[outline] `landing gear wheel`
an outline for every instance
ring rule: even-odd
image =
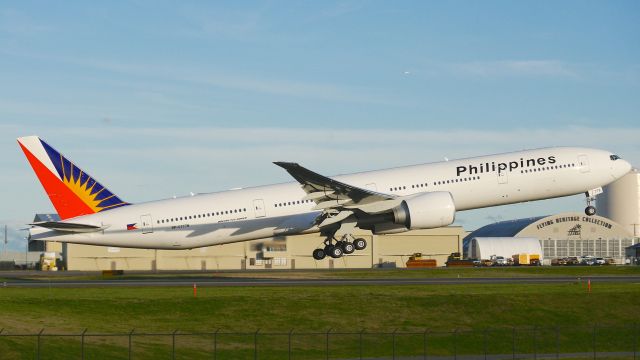
[[[315,249],[312,254],[312,255],[315,260],[323,260],[326,256],[324,249]]]
[[[345,241],[343,241],[341,245],[342,251],[343,249],[344,254],[351,254],[355,251],[355,247],[353,243]]]
[[[366,240],[362,238],[357,238],[353,243],[354,246],[356,250],[362,250],[366,248],[367,244]]]
[[[330,256],[330,255],[332,251],[335,246],[333,245],[326,245],[323,250],[324,251],[326,256]]]
[[[593,206],[590,205],[585,208],[585,214],[588,216],[592,216],[596,214],[596,208]]]
[[[342,257],[344,253],[341,247],[339,246],[333,246],[331,250],[328,254],[333,258],[336,259]]]

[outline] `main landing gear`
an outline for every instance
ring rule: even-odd
[[[327,255],[335,259],[342,257],[342,256],[351,254],[357,250],[362,250],[366,248],[367,244],[365,239],[359,238],[355,239],[350,233],[342,236],[340,240],[335,239],[333,235],[327,237],[324,241],[324,248],[315,249],[312,254],[313,258],[316,260],[323,260]]]

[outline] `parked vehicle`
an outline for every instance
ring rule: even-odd
[[[578,265],[580,264],[580,260],[576,257],[569,257],[567,258],[566,259],[566,265]]]
[[[505,266],[510,265],[510,261],[508,261],[512,259],[508,259],[502,256],[499,256],[493,255],[490,257],[491,263],[492,261],[493,266]]]
[[[554,266],[562,266],[567,265],[567,259],[565,258],[556,258],[551,260],[551,265]]]
[[[595,265],[596,265],[596,258],[593,256],[583,256],[581,260],[581,264],[590,266]]]

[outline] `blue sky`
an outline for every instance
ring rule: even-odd
[[[551,145],[575,145],[599,147],[619,153],[636,165],[640,164],[640,3],[636,1],[415,1],[387,2],[379,1],[163,2],[159,1],[105,2],[0,2],[0,191],[0,223],[10,224],[11,247],[20,247],[19,228],[37,212],[53,211],[14,140],[17,136],[38,134],[119,195],[130,202],[290,180],[285,172],[270,163],[275,160],[298,161],[322,173],[332,174]],[[471,229],[495,220],[583,209],[583,197],[569,198],[461,213],[457,222]]]

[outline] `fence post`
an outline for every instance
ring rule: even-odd
[[[487,360],[487,354],[488,330],[486,327],[484,330],[483,342],[484,352],[484,359]]]
[[[556,325],[556,359],[560,359],[560,326],[558,325]]]
[[[637,358],[638,342],[638,341],[640,337],[640,328],[636,322],[634,325],[634,330],[636,331],[632,332],[635,334],[634,349],[634,360],[638,359]]]
[[[362,360],[363,356],[363,334],[365,330],[363,329],[362,328],[359,334],[359,359]]]
[[[538,359],[537,358],[537,337],[536,339],[537,331],[537,325],[534,325],[533,330],[533,340],[534,360]]]
[[[132,356],[132,337],[135,330],[136,329],[133,329],[129,332],[128,337],[128,359],[131,360]]]
[[[220,329],[218,327],[214,333],[214,360],[218,359],[217,358],[217,335]]]
[[[37,335],[37,349],[36,356],[37,360],[40,360],[40,354],[41,340],[41,336],[45,329],[43,327]]]
[[[516,348],[516,328],[514,325],[512,333],[512,359],[515,360]]]
[[[457,360],[457,335],[458,329],[456,328],[453,333],[454,337],[454,359]]]
[[[258,334],[260,330],[261,329],[257,329],[255,333],[254,334],[254,360],[257,360],[258,356]]]
[[[595,360],[597,356],[596,353],[596,330],[597,324],[594,324],[593,329],[593,357]]]
[[[87,328],[85,328],[83,332],[81,334],[81,359],[84,360],[85,356],[84,351],[85,337],[86,331],[87,333]]]
[[[330,327],[326,334],[326,359],[328,360],[329,358],[329,335],[332,329]]]
[[[394,329],[394,330],[392,334],[392,359],[395,360],[396,358],[396,343],[395,338],[397,330],[398,329]]]
[[[176,338],[176,334],[178,331],[178,329],[176,329],[172,334],[172,360],[175,360],[175,352]]]
[[[291,360],[292,348],[292,334],[294,330],[292,329],[291,329],[288,334],[288,359]]]
[[[427,335],[429,330],[427,329],[426,328],[423,334],[423,360],[426,360],[427,358]]]

